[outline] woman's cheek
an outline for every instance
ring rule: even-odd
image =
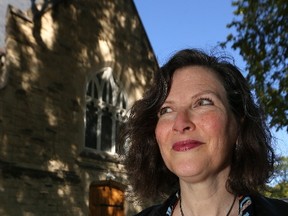
[[[203,129],[208,132],[209,130],[212,134],[214,133],[218,134],[219,132],[225,128],[226,128],[226,123],[225,119],[227,119],[222,115],[220,115],[215,113],[211,113],[201,117],[199,123],[198,127],[199,126]]]
[[[170,121],[169,121],[165,119],[159,119],[155,129],[155,133],[156,139],[158,143],[159,144],[160,144],[164,141],[163,139],[168,136],[167,135],[167,134],[169,130]]]

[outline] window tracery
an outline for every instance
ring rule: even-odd
[[[105,68],[95,75],[89,80],[86,91],[86,100],[85,141],[85,147],[99,151],[103,151],[111,153],[117,153],[116,138],[119,126],[119,124],[125,120],[127,112],[127,105],[126,98],[124,93],[119,87],[116,83],[113,76],[113,71],[111,67]]]

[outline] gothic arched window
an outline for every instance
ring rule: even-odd
[[[113,77],[112,68],[108,67],[102,70],[94,75],[91,80],[89,80],[86,90],[86,115],[85,142],[85,147],[99,151],[103,151],[112,153],[116,153],[118,149],[115,142],[120,121],[121,122],[125,120],[126,114],[127,105],[126,98],[123,92],[115,82]]]

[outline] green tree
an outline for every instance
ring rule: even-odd
[[[272,187],[271,186],[267,186],[267,188],[264,194],[266,195],[264,196],[275,198],[287,198],[288,196],[288,183],[282,182],[284,183],[280,183]]]
[[[280,181],[281,182],[288,183],[288,157],[285,157],[283,156],[278,159],[278,164],[276,168],[276,173]],[[288,188],[287,189],[288,191]]]
[[[265,112],[269,118],[271,126],[275,126],[277,130],[285,127],[288,132],[288,66],[288,0],[235,0],[232,4],[236,9],[234,12],[235,17],[231,23],[227,25],[228,28],[235,29],[237,33],[228,35],[226,40],[222,45],[224,46],[228,43],[232,43],[232,49],[239,49],[240,53],[247,65],[245,69],[249,72],[247,77],[258,98],[265,107]]]
[[[273,186],[270,186],[268,184],[266,190],[264,194],[267,196],[277,198],[281,198],[288,197],[288,157],[281,157],[278,159],[278,163],[275,170],[275,175],[272,183],[274,183]]]

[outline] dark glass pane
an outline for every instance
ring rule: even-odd
[[[107,108],[106,110],[103,110],[102,120],[101,135],[101,150],[104,151],[111,151],[112,143],[112,122],[111,113],[110,113]]]
[[[122,99],[122,108],[125,109],[127,108],[127,105],[125,100],[123,96]]]
[[[98,98],[98,94],[97,87],[95,83],[93,83],[94,91],[94,98],[97,99]]]
[[[107,86],[109,90],[108,89],[109,98],[108,104],[109,102],[109,104],[113,104],[113,92],[112,87],[110,83],[107,83],[108,86]]]
[[[100,89],[101,87],[102,82],[103,84],[103,78],[102,77],[103,73],[97,73],[96,75],[97,83],[99,86]],[[97,93],[97,98],[99,99],[101,95],[100,96],[100,92],[97,91],[97,90],[96,88]],[[103,93],[102,91],[102,95],[105,95]],[[104,97],[103,100],[105,100]],[[103,89],[102,90],[103,92]]]
[[[120,107],[121,109],[122,107],[121,98],[121,94],[119,93],[117,96],[116,106]]]
[[[86,121],[85,140],[85,146],[91,148],[96,149],[97,145],[97,120],[98,118],[97,113],[97,109],[98,108],[94,107],[93,103],[89,103],[86,107]]]
[[[119,92],[117,99],[117,106],[121,108],[126,109],[126,102],[123,95],[120,93]]]
[[[105,82],[103,88],[102,96],[103,100],[104,101],[109,104],[112,104],[113,98],[113,92],[111,84],[107,82]]]
[[[100,82],[102,79],[102,77],[103,73],[98,73],[97,72],[96,77]]]
[[[86,95],[91,96],[92,96],[92,81],[90,81],[88,85],[88,86],[87,90]]]
[[[103,87],[102,96],[102,100],[107,103],[108,103],[107,98],[107,82],[105,82]]]

